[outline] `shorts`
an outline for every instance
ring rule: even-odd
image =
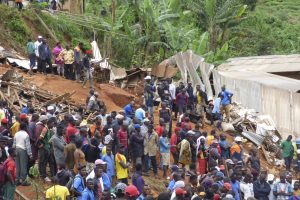
[[[170,153],[161,153],[162,159],[161,158],[162,164],[162,165],[167,166],[171,165],[170,164]]]

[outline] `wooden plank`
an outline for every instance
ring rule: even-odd
[[[271,165],[273,164],[270,160],[266,151],[263,145],[261,147],[263,154],[266,159],[267,163]]]
[[[12,103],[14,102],[9,101],[11,100],[7,98],[2,92],[1,90],[0,92],[0,96],[10,104],[13,109],[15,109],[16,112],[20,112],[20,109],[16,106]]]
[[[22,104],[20,100],[19,96],[16,89],[13,90],[19,104],[20,108],[22,108]]]
[[[65,94],[58,96],[47,101],[42,105],[44,106],[48,105],[59,102],[65,98],[67,98],[72,94],[68,93],[65,93]]]

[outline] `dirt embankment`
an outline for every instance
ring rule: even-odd
[[[40,88],[47,90],[51,93],[61,95],[67,92],[72,93],[70,92],[76,91],[74,95],[70,99],[77,104],[84,105],[87,96],[89,91],[87,82],[87,88],[83,88],[81,84],[77,82],[65,79],[61,77],[54,75],[49,75],[45,76],[41,74],[36,73],[32,76],[30,76],[26,73],[21,71],[20,69],[14,68],[14,69],[28,81]],[[104,101],[109,111],[113,111],[114,110],[118,111],[131,101],[134,97],[134,96],[120,88],[107,84],[95,84],[95,88],[99,95],[100,100]],[[0,65],[0,74],[5,73],[10,67],[8,66]]]

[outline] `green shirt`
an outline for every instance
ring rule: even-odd
[[[48,150],[50,150],[50,145],[49,141],[51,138],[53,134],[53,131],[49,129],[47,129],[47,131],[44,137],[41,142],[43,143],[41,144],[45,145],[43,147]]]
[[[28,54],[32,54],[35,53],[35,47],[33,42],[28,42],[26,47],[27,51]]]
[[[284,140],[286,141],[284,141],[281,143],[282,155],[284,158],[288,157],[293,156],[294,152],[294,148],[292,142],[290,141]]]

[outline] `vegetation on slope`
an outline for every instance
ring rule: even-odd
[[[123,1],[113,0],[88,0],[86,16],[49,15],[49,13],[39,12],[40,16],[55,34],[60,41],[74,45],[80,41],[86,44],[95,36],[103,54],[113,62],[123,67],[138,66],[144,66],[149,67],[181,51],[191,49],[196,53],[205,57],[208,62],[219,63],[230,57],[241,56],[300,53],[300,4],[292,0],[183,0],[127,0]],[[7,33],[1,33],[0,37],[4,34],[14,42],[13,47],[24,47],[28,38],[33,38],[40,34],[50,38],[50,44],[54,44],[46,30],[40,24],[32,10],[19,12],[15,9],[0,5],[0,19]],[[115,1],[115,6],[111,5]]]

